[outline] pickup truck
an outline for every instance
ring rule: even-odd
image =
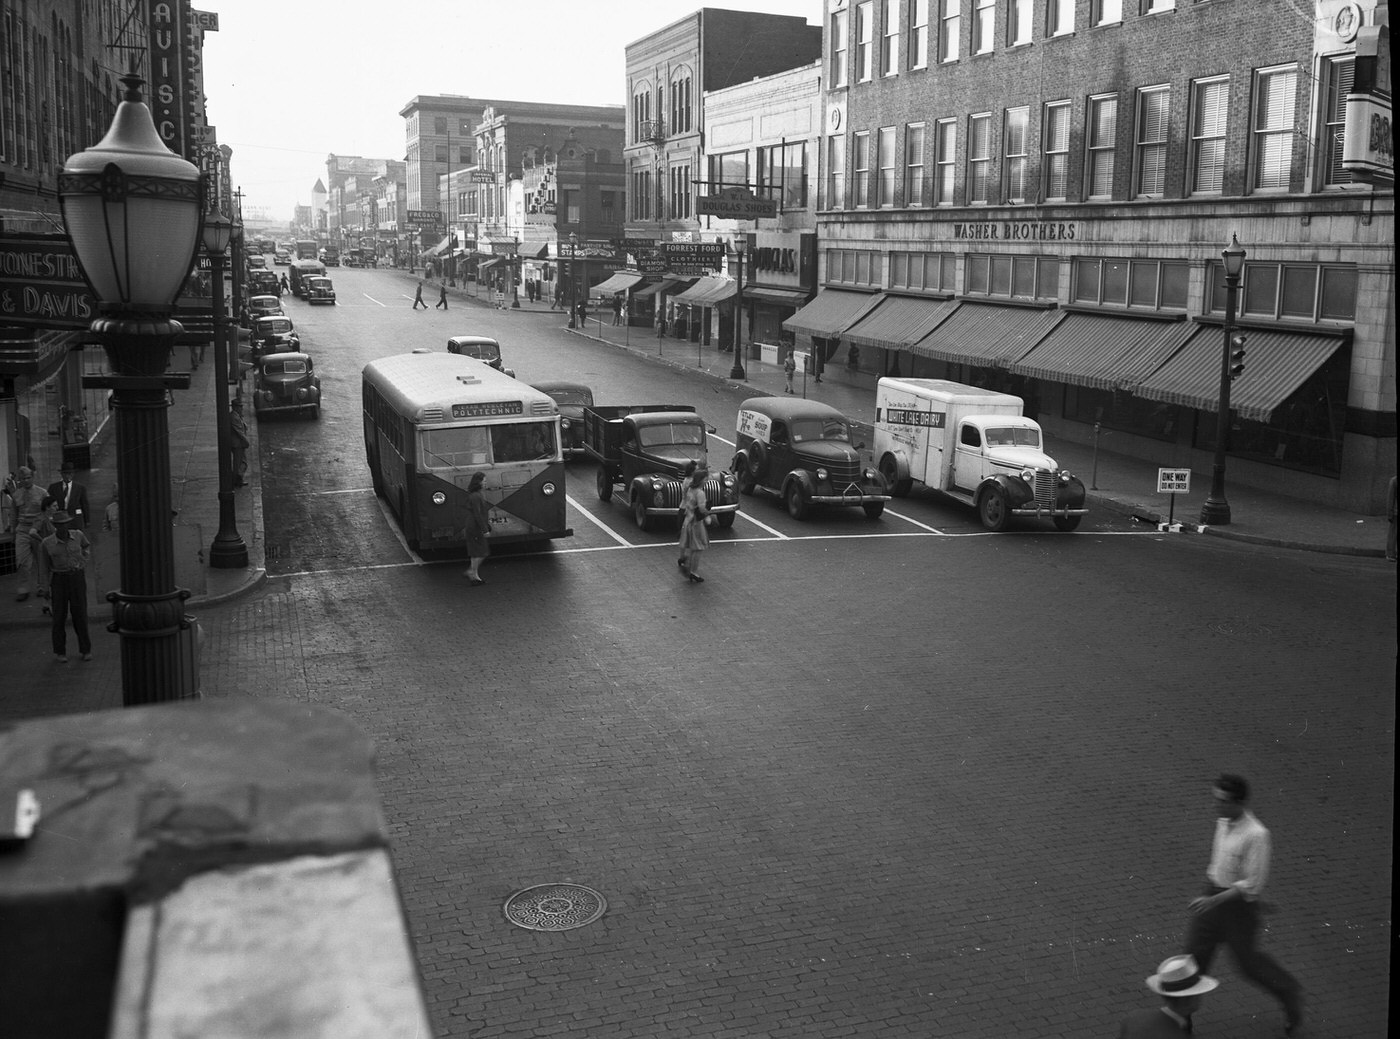
[[[651,530],[661,518],[677,519],[682,498],[685,466],[692,460],[707,468],[706,435],[709,431],[692,406],[667,404],[646,405],[599,405],[583,408],[584,452],[598,463],[597,490],[600,501],[612,501],[616,484],[621,483],[638,527],[644,531]],[[739,506],[738,481],[733,472],[711,472],[704,485],[708,508],[720,528],[732,528]]]

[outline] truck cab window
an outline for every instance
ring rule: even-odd
[[[786,424],[781,422],[773,422],[770,432],[770,443],[777,445],[787,446],[788,442],[788,432]]]
[[[979,431],[976,426],[964,425],[961,430],[960,441],[962,445],[973,447],[981,447],[981,439]]]

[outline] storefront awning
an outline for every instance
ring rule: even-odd
[[[451,239],[445,236],[443,239],[433,246],[423,251],[423,255],[428,256],[437,256],[442,254],[448,247]]]
[[[627,291],[643,281],[643,275],[625,272],[617,272],[601,283],[591,288],[590,294],[596,296],[606,296]]]
[[[518,247],[518,255],[521,259],[530,260],[545,259],[548,251],[549,242],[521,242]]]
[[[744,300],[756,300],[799,309],[806,305],[810,298],[808,292],[802,291],[761,286],[745,286],[743,290]]]
[[[688,289],[674,297],[674,303],[679,304],[706,307],[716,305],[734,296],[737,291],[737,285],[733,280],[703,277]]]
[[[1347,337],[1245,329],[1247,354],[1244,371],[1231,383],[1231,406],[1244,419],[1268,423],[1273,412],[1348,341]],[[1148,399],[1213,412],[1218,409],[1224,333],[1219,326],[1202,326],[1179,352],[1148,377],[1135,389],[1138,395]]]
[[[634,290],[632,294],[633,299],[637,299],[672,292],[679,283],[671,278],[644,285]]]
[[[997,305],[963,300],[955,312],[921,340],[908,347],[912,353],[940,360],[983,367],[1005,367],[1025,356],[1064,315],[1059,310]]]
[[[840,335],[868,311],[876,306],[883,297],[878,293],[863,293],[825,288],[809,303],[791,317],[782,322],[783,329],[820,338],[832,338]]]
[[[484,270],[504,262],[503,258],[499,257],[495,257],[483,260],[479,264],[478,270]]]
[[[958,309],[959,303],[955,300],[941,300],[894,296],[885,296],[879,304],[845,330],[842,337],[855,345],[893,350],[905,349],[922,339]]]
[[[1012,373],[1049,381],[1108,390],[1121,389],[1130,390],[1174,355],[1196,331],[1196,326],[1186,321],[1163,321],[1125,315],[1066,313],[1061,321],[1024,357],[1008,366]]]

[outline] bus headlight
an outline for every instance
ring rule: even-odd
[[[553,496],[557,487],[551,482],[547,482],[542,485],[541,490],[545,496]]]
[[[445,493],[439,490],[440,491],[434,491],[431,496],[431,500],[434,505],[440,506],[445,504],[447,499]]]

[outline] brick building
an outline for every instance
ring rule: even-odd
[[[822,293],[787,326],[829,359],[856,345],[866,367],[1004,388],[1025,396],[1051,434],[1172,465],[1189,465],[1207,480],[1215,445],[1226,297],[1220,252],[1234,234],[1247,250],[1236,321],[1247,336],[1245,369],[1232,385],[1229,479],[1359,511],[1381,512],[1395,463],[1394,197],[1389,149],[1365,157],[1346,140],[1348,95],[1379,75],[1385,89],[1368,95],[1389,114],[1388,4],[1369,0],[1277,6],[1210,0],[828,0],[826,7],[826,142],[818,228]]]

